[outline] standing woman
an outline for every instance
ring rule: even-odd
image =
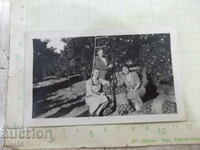
[[[137,111],[141,110],[142,105],[143,107],[143,102],[141,98],[143,95],[144,97],[144,95],[146,91],[145,87],[141,84],[140,80],[136,71],[134,72],[130,72],[128,66],[123,66],[122,68],[122,72],[123,74],[122,79],[118,82],[118,86],[120,86],[124,84],[126,85],[127,89],[127,99],[131,100],[132,104],[133,102],[135,106],[135,108]]]
[[[99,116],[100,112],[107,106],[108,102],[107,96],[106,98],[104,91],[103,93],[102,90],[102,85],[107,84],[109,85],[109,82],[102,79],[99,79],[99,70],[95,68],[94,68],[92,72],[92,77],[88,80],[86,82],[86,103],[89,107],[90,116],[91,115],[95,115]]]
[[[109,64],[108,60],[104,57],[104,53],[103,49],[99,49],[97,53],[99,55],[95,58],[94,67],[100,69],[98,70],[100,71],[99,78],[105,80],[106,74],[108,73],[109,69],[113,67],[113,65],[111,64]]]

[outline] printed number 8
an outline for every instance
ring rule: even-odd
[[[166,135],[166,128],[159,128],[158,131],[160,135]]]

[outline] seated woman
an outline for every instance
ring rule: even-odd
[[[101,111],[105,108],[108,103],[108,101],[107,97],[106,97],[104,92],[102,92],[102,85],[107,84],[109,85],[109,82],[102,79],[99,79],[99,69],[94,68],[92,72],[92,77],[88,80],[86,82],[86,103],[89,107],[90,116],[91,115],[95,115],[99,116]]]
[[[142,106],[143,106],[143,102],[141,98],[145,94],[146,90],[144,86],[142,85],[138,76],[137,72],[130,72],[128,66],[124,66],[123,65],[122,70],[123,75],[121,79],[118,83],[117,85],[120,86],[124,84],[125,84],[127,88],[127,92],[126,95],[127,99],[131,101],[134,104],[136,111],[140,111]]]

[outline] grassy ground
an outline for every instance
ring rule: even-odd
[[[63,80],[61,81],[56,81],[56,83],[60,83],[57,88],[54,84],[48,84],[46,80],[44,85],[41,83],[37,84],[37,87],[34,88],[33,117],[36,118],[46,118],[69,117],[88,117],[88,107],[85,103],[85,81],[78,82],[73,84],[73,86],[68,86],[66,82],[63,86]],[[113,97],[111,96],[110,102],[108,106],[103,113],[103,115],[133,115],[137,114],[170,113],[176,113],[176,105],[174,101],[174,91],[167,95],[163,92],[160,92],[155,98],[151,98],[145,101],[143,108],[140,112],[136,112],[133,106],[129,105],[128,101],[125,99],[125,95],[122,87],[117,89],[115,89],[116,97],[115,102]],[[107,93],[113,93],[112,89],[107,89]]]

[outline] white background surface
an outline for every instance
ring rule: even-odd
[[[9,1],[7,0],[0,0],[0,132],[4,123],[5,109],[6,100],[7,82],[8,64],[9,46]],[[1,138],[1,131],[0,133],[0,144],[1,146],[3,141]]]
[[[2,111],[4,110],[5,106],[6,91],[7,85],[7,75],[8,63],[7,56],[4,54],[8,54],[9,46],[9,5],[9,1],[7,0],[0,0],[0,46],[1,44],[0,51],[0,68],[6,68],[4,69],[0,69],[0,112],[1,110],[0,117],[0,121],[1,127],[4,122],[2,119],[3,113]],[[152,147],[134,148],[124,148],[125,149],[144,150],[170,150],[174,149],[187,150],[198,150],[200,149],[200,145],[180,145],[178,146],[160,146]],[[1,49],[3,48],[5,51],[5,52]],[[119,149],[121,150],[122,148],[117,149],[119,150]],[[198,29],[200,30],[200,26]]]

